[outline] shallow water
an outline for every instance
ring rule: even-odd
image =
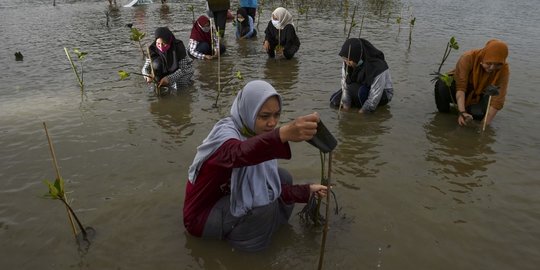
[[[409,2],[387,1],[380,16],[374,1],[361,1],[356,19],[365,14],[362,35],[384,51],[394,79],[395,95],[390,105],[371,115],[339,114],[328,106],[328,98],[339,86],[339,48],[345,38],[339,0],[335,6],[311,7],[308,16],[295,21],[302,44],[297,57],[290,61],[268,60],[261,47],[266,19],[280,1],[272,1],[264,7],[257,41],[236,42],[231,24],[227,25],[226,40],[228,51],[220,63],[221,84],[240,71],[246,80],[267,79],[284,96],[284,121],[316,110],[338,141],[332,174],[341,212],[339,216],[332,215],[325,253],[325,269],[536,269],[540,262],[539,131],[539,48],[540,36],[535,1],[441,1],[414,0]],[[186,235],[181,216],[187,171],[197,147],[217,120],[227,115],[235,93],[245,82],[234,79],[222,88],[217,110],[213,106],[218,86],[218,62],[196,61],[195,85],[164,98],[155,98],[138,75],[121,82],[116,71],[139,72],[142,60],[138,46],[129,40],[128,22],[151,35],[157,26],[168,25],[187,45],[192,18],[188,5],[193,4],[197,15],[204,11],[204,1],[169,1],[168,9],[157,3],[143,7],[119,9],[110,13],[109,28],[106,24],[107,1],[58,1],[55,8],[49,0],[7,0],[0,2],[0,60],[0,178],[0,269],[255,269],[314,269],[318,262],[321,231],[303,227],[296,215],[276,236],[270,249],[250,255],[231,250],[225,242],[200,240]],[[462,48],[451,54],[442,70],[449,70],[465,49],[482,47],[488,39],[496,37],[509,43],[511,78],[506,105],[484,133],[480,124],[458,128],[455,115],[436,114],[429,73],[437,69],[447,42],[454,35]],[[47,190],[42,180],[55,178],[42,121],[47,123],[70,200],[84,224],[98,231],[88,250],[77,250],[61,203],[40,198]],[[292,172],[297,182],[320,181],[319,151],[305,143],[292,144],[293,159],[280,163]],[[62,47],[78,48],[89,53],[84,63],[85,91],[82,95]],[[398,34],[396,18],[401,11],[406,19],[410,11],[417,17],[409,50],[407,18]],[[21,50],[25,61],[16,62],[13,53]],[[289,4],[294,16],[298,12]],[[360,34],[357,27],[351,35]]]

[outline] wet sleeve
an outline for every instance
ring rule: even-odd
[[[307,203],[309,199],[311,194],[310,191],[309,184],[304,184],[300,185],[282,185],[282,189],[281,198],[285,203],[285,204],[300,203]]]
[[[499,95],[492,97],[491,104],[495,109],[500,110],[503,108],[505,101],[509,79],[510,73],[508,65],[504,65],[502,72],[496,85],[500,87],[499,90]]]
[[[472,71],[472,67],[473,59],[471,55],[467,53],[464,53],[460,58],[456,64],[456,67],[454,73],[454,79],[456,83],[456,91],[461,91],[466,92],[468,84],[469,75]]]

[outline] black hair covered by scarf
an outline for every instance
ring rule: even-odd
[[[249,20],[247,12],[244,8],[239,8],[237,11],[237,15],[241,15],[244,19],[241,23],[243,27],[249,27]]]
[[[150,56],[153,62],[159,57],[163,65],[161,65],[161,70],[155,71],[161,74],[166,75],[170,74],[174,72],[178,69],[178,62],[186,57],[186,50],[184,45],[181,40],[177,40],[172,32],[166,27],[158,27],[155,31],[155,38],[153,43],[149,46]],[[170,48],[164,53],[159,50],[156,45],[156,41],[159,37],[166,43],[170,45]]]
[[[383,52],[374,47],[370,42],[362,38],[351,38],[346,40],[342,46],[339,56],[347,58],[358,64],[361,58],[364,62],[353,69],[348,67],[348,75],[346,79],[347,83],[351,83],[355,82],[370,86],[373,82],[375,77],[376,77],[389,68],[385,60]]]

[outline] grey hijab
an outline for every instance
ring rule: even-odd
[[[254,135],[255,124],[258,112],[267,99],[277,95],[281,109],[281,97],[269,83],[259,80],[255,80],[250,82],[240,91],[235,99],[231,108],[231,116],[225,118],[216,123],[208,136],[198,148],[193,162],[188,171],[188,179],[192,184],[196,184],[196,179],[200,168],[205,161],[226,141],[232,138],[243,141]],[[231,201],[230,210],[233,215],[239,217],[244,215],[252,208],[269,204],[279,197],[281,193],[281,186],[278,171],[277,160],[273,159],[255,165],[237,168],[233,168],[231,178]]]

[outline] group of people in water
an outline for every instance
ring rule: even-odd
[[[319,184],[293,184],[292,176],[284,169],[278,166],[277,159],[291,159],[290,142],[300,142],[310,140],[315,136],[320,119],[317,112],[301,116],[286,124],[278,125],[283,107],[281,96],[272,85],[262,80],[255,80],[247,83],[237,95],[230,109],[230,115],[218,121],[200,145],[188,172],[183,211],[183,221],[186,229],[192,236],[226,240],[236,249],[246,251],[257,251],[268,247],[273,235],[281,225],[288,222],[295,203],[306,203],[311,196],[325,197],[328,193],[327,187]],[[435,101],[440,112],[451,112],[452,106],[458,110],[458,125],[465,125],[473,119],[484,120],[489,124],[503,107],[509,79],[508,47],[502,40],[488,40],[484,48],[467,51],[458,60],[455,69],[448,73],[452,83],[438,79],[435,85]],[[148,81],[156,81],[163,85],[174,84],[178,87],[190,83],[193,72],[192,59],[212,59],[226,52],[225,46],[218,40],[224,36],[226,13],[230,5],[229,1],[209,1],[209,8],[215,21],[213,26],[209,16],[200,16],[193,24],[188,49],[164,26],[155,30],[155,40],[149,48],[150,54],[143,69]],[[350,38],[345,41],[338,53],[343,64],[342,69],[341,89],[330,96],[330,105],[345,111],[354,110],[359,113],[370,113],[392,101],[394,92],[390,71],[383,53],[367,40],[362,38]],[[292,16],[285,8],[279,7],[273,11],[265,31],[263,47],[271,58],[279,56],[290,60],[298,51],[301,44],[295,31]],[[257,35],[253,25],[257,1],[247,1],[251,7],[241,8],[236,12],[237,39],[248,39]],[[212,2],[226,3],[219,8],[225,9],[225,15]],[[490,87],[498,90],[496,95],[485,93]]]

